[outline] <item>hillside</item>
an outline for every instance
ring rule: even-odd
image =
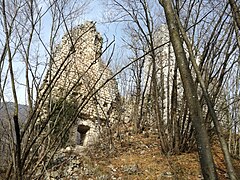
[[[103,180],[114,179],[127,179],[131,180],[134,179],[138,180],[145,179],[184,179],[182,180],[188,179],[195,180],[202,179],[197,152],[184,153],[179,155],[164,156],[160,153],[157,136],[153,135],[133,134],[129,133],[120,139],[114,139],[114,147],[111,151],[107,148],[106,141],[87,150],[71,149],[70,148],[64,151],[64,155],[58,156],[55,161],[56,163],[48,171],[50,179],[99,179]],[[228,179],[227,176],[223,158],[219,145],[215,143],[213,146],[213,152],[219,179]],[[240,170],[240,160],[234,160],[235,168],[238,173]]]
[[[27,113],[25,112],[27,112],[27,108],[29,108],[25,105],[19,104],[18,107],[19,105],[18,111],[19,109],[19,117],[20,121],[24,122],[26,118]],[[6,119],[7,116],[6,111],[2,103],[0,103],[0,120],[5,119]],[[8,110],[11,115],[13,114],[14,110],[14,103],[12,102],[6,102],[6,105]]]

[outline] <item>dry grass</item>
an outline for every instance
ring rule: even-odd
[[[158,140],[156,136],[144,137],[144,135],[138,135],[129,135],[128,138],[121,141],[115,141],[115,151],[111,153],[106,157],[103,152],[99,151],[95,152],[94,150],[92,153],[92,161],[98,165],[100,171],[102,171],[97,174],[109,174],[113,177],[118,178],[129,180],[156,179],[169,179],[198,180],[202,178],[199,164],[197,152],[187,153],[179,154],[181,155],[163,156],[160,152],[158,146]],[[227,179],[226,174],[226,168],[224,164],[223,156],[220,149],[218,144],[214,144],[213,149],[214,159],[216,163],[219,179]],[[240,165],[240,161],[235,160],[236,169],[239,170]],[[131,167],[137,167],[137,171],[131,171]],[[92,179],[97,179],[97,177],[91,176]]]

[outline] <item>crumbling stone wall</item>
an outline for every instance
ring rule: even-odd
[[[173,87],[174,71],[176,64],[175,60],[175,56],[173,48],[170,42],[170,38],[167,25],[163,24],[159,28],[155,33],[154,38],[155,36],[155,41],[156,47],[163,44],[166,44],[156,50],[157,62],[156,61],[157,67],[157,72],[158,86],[160,89],[160,98],[162,102],[161,106],[162,116],[163,122],[167,122],[170,117],[171,105],[171,99]],[[183,96],[183,89],[181,81],[179,72],[177,72],[177,81],[178,107],[181,107],[181,103]]]
[[[155,51],[156,77],[157,84],[153,84],[158,88],[158,101],[160,109],[161,116],[161,120],[165,123],[169,121],[171,112],[171,103],[172,105],[171,99],[173,88],[173,82],[176,64],[175,61],[175,56],[173,48],[171,44],[167,25],[164,24],[155,30],[153,38],[154,42],[154,46],[157,47]],[[145,83],[148,79],[147,86],[147,97],[148,95],[151,102],[150,105],[152,105],[152,101],[151,92],[152,81],[151,76],[152,78],[152,72],[153,60],[150,54],[146,59],[144,66]],[[179,72],[177,70],[177,85],[178,107],[181,107],[183,95],[183,89],[181,81]],[[155,120],[154,116],[149,118],[150,123],[154,124]],[[146,110],[150,111],[151,107],[146,108]],[[181,111],[179,108],[177,112]],[[150,114],[152,113],[146,112]]]
[[[176,63],[174,51],[171,43],[167,24],[162,24],[154,33],[154,47],[160,47],[155,50],[156,56],[156,62],[157,82],[157,86],[159,91],[160,109],[162,115],[161,120],[165,123],[167,123],[171,117],[172,97],[173,86],[174,72],[176,67]],[[177,70],[176,76],[177,82],[177,116],[180,120],[180,117],[183,113],[185,106],[184,90],[179,71]],[[146,61],[144,68],[145,79],[147,79],[147,75],[152,71],[152,60],[150,56]],[[224,97],[226,97],[223,89],[220,96],[222,96],[220,101],[218,101],[215,107],[216,110],[220,109],[225,100]],[[216,88],[215,81],[215,80],[208,86],[210,95],[213,91],[214,93],[214,88]],[[205,118],[207,115],[207,106],[205,103],[203,106],[203,114]],[[190,68],[192,72],[192,76],[196,79],[195,72],[190,62]],[[198,86],[198,92],[200,98],[202,94],[201,86]],[[200,55],[196,55],[196,63],[199,64],[200,59]],[[185,43],[184,46],[187,57],[188,57],[188,51]],[[150,92],[151,80],[148,83],[148,92]],[[207,72],[203,72],[203,79],[205,79],[204,75],[205,76],[209,76]],[[218,117],[225,116],[218,112],[220,116]],[[154,116],[153,119],[154,122]]]
[[[70,130],[70,144],[88,145],[98,141],[99,129],[101,129],[101,124],[107,121],[112,122],[114,121],[114,108],[116,104],[118,93],[116,81],[114,79],[105,84],[106,81],[112,77],[112,72],[102,60],[101,58],[103,41],[101,35],[96,30],[94,22],[86,22],[85,24],[75,27],[63,36],[62,41],[56,48],[45,79],[42,91],[51,84],[53,86],[48,96],[51,96],[50,100],[57,102],[58,100],[66,98],[67,101],[72,102],[80,107],[81,111],[78,119],[74,126]],[[90,128],[83,134],[80,129],[80,124]],[[78,139],[84,137],[85,138],[80,140]],[[47,100],[46,104],[50,102]]]

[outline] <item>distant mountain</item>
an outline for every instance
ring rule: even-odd
[[[29,106],[20,104],[18,105],[19,107],[19,121],[22,122],[26,121],[27,115],[28,107]],[[3,103],[0,103],[0,121],[7,120],[8,117],[7,116],[6,108],[5,108]],[[12,118],[14,111],[14,103],[12,102],[7,102],[6,105],[7,108],[9,113],[11,116]]]
[[[7,112],[10,114],[11,122],[13,122],[14,105],[15,104],[11,102],[7,102],[5,107],[3,103],[1,101],[0,104],[0,174],[2,169],[4,171],[7,166],[7,164],[4,164],[7,162],[9,155],[10,152],[9,147],[10,147],[9,144],[10,139],[9,138],[10,133],[9,130],[10,126],[9,125],[9,119],[7,115]],[[28,113],[27,114],[28,108],[28,106],[19,104],[19,121],[20,127],[21,129],[21,124],[23,124],[26,120]],[[13,138],[15,139],[15,134],[13,134]],[[7,111],[6,111],[6,109],[7,107]],[[0,178],[1,180],[1,175]]]

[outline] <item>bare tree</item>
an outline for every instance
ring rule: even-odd
[[[177,22],[175,16],[172,4],[170,1],[159,1],[163,7],[165,12],[166,17],[169,29],[170,37],[174,50],[176,58],[177,65],[180,71],[181,77],[183,84],[188,105],[190,111],[190,115],[196,132],[196,138],[198,146],[199,157],[201,165],[203,175],[205,179],[217,179],[215,167],[213,159],[211,152],[209,139],[204,125],[201,107],[198,98],[196,86],[194,83],[188,63],[186,54],[184,50],[183,43],[181,39],[179,31],[178,32],[179,27]]]
[[[186,33],[182,26],[178,16],[176,16],[176,19],[180,28],[180,31],[182,35],[188,49],[189,57],[192,63],[197,76],[197,78],[199,82],[203,92],[203,95],[207,103],[209,112],[212,118],[214,123],[214,127],[219,138],[224,155],[228,170],[230,178],[232,179],[236,179],[236,175],[232,164],[230,154],[229,155],[227,144],[223,136],[223,133],[222,128],[217,117],[216,112],[215,112],[213,103],[207,91],[207,89],[201,75],[201,73],[198,68],[195,57],[194,58],[193,48],[189,39],[188,38]]]
[[[66,91],[64,97],[57,102],[53,102],[51,95],[53,89],[58,80],[71,62],[70,57],[74,56],[76,42],[72,37],[70,30],[75,24],[74,19],[81,14],[87,5],[87,0],[83,3],[75,1],[66,1],[61,2],[53,1],[46,2],[26,1],[22,1],[17,4],[11,1],[1,1],[1,15],[2,13],[1,23],[5,38],[1,36],[1,42],[4,46],[1,50],[1,103],[6,110],[8,123],[8,131],[7,139],[11,155],[8,160],[9,167],[7,172],[5,178],[23,179],[23,177],[27,177],[31,178],[39,166],[41,166],[41,172],[48,165],[57,149],[62,145],[65,137],[69,129],[74,123],[79,115],[86,106],[91,98],[96,95],[106,82],[100,83],[101,73],[106,73],[105,69],[101,72],[95,82],[88,83],[91,90],[87,92],[82,102],[76,106],[73,114],[71,111],[71,107],[76,105],[68,101],[70,96],[76,87],[78,82],[83,79],[84,75],[91,72],[91,69],[102,53],[96,55],[95,57],[82,74]],[[59,42],[58,35],[63,33],[65,31],[70,41],[70,47],[67,51],[63,60],[56,71],[52,74],[48,71],[46,77],[50,77],[46,87],[41,90],[42,81],[47,69],[52,68],[54,61],[54,54],[56,51],[55,45]],[[27,104],[29,108],[23,124],[19,118],[19,102],[18,85],[26,87],[26,94]],[[48,45],[42,31],[44,18],[52,17],[52,21],[50,31],[50,44]],[[10,112],[7,102],[6,94],[13,98],[14,104],[14,112]],[[16,72],[19,63],[25,72],[24,81],[20,80],[23,77]],[[59,125],[61,119],[67,118],[62,116],[63,111],[71,115],[66,123]],[[43,122],[39,126],[39,120],[42,117],[44,108],[46,116]],[[60,138],[50,138],[56,135]],[[58,132],[58,130],[59,126],[63,127]],[[92,29],[86,29],[86,33]],[[47,58],[42,59],[45,54]],[[81,38],[81,35],[75,39]]]
[[[116,9],[117,15],[110,22],[122,22],[126,24],[127,39],[125,38],[124,42],[132,51],[132,57],[136,58],[147,52],[149,52],[147,56],[140,61],[133,64],[132,70],[135,86],[133,94],[135,98],[133,108],[134,115],[133,116],[136,131],[141,132],[142,129],[148,128],[144,125],[154,122],[154,124],[151,128],[158,129],[158,133],[160,138],[160,145],[163,153],[167,153],[173,150],[171,147],[174,143],[170,140],[172,132],[172,128],[167,128],[171,126],[170,119],[170,87],[169,83],[171,83],[170,70],[167,65],[171,60],[166,57],[163,61],[160,56],[159,50],[161,46],[166,45],[167,47],[168,41],[161,42],[164,44],[159,43],[157,38],[154,37],[157,36],[158,26],[160,24],[159,15],[160,13],[156,2],[140,1],[113,1],[110,7]],[[165,76],[164,69],[168,69],[168,75]],[[164,80],[167,76],[170,82],[166,82],[166,86]],[[169,131],[167,136],[165,135],[165,131]],[[132,41],[126,41],[129,37]],[[168,124],[167,126],[165,120],[167,118]],[[177,123],[175,121],[175,127],[177,127]],[[161,80],[157,80],[160,76]],[[162,61],[167,62],[167,63],[162,63]],[[178,133],[178,130],[174,131]]]
[[[238,27],[240,30],[240,17],[239,6],[235,0],[229,0],[229,3],[231,7],[234,20],[235,20]]]

